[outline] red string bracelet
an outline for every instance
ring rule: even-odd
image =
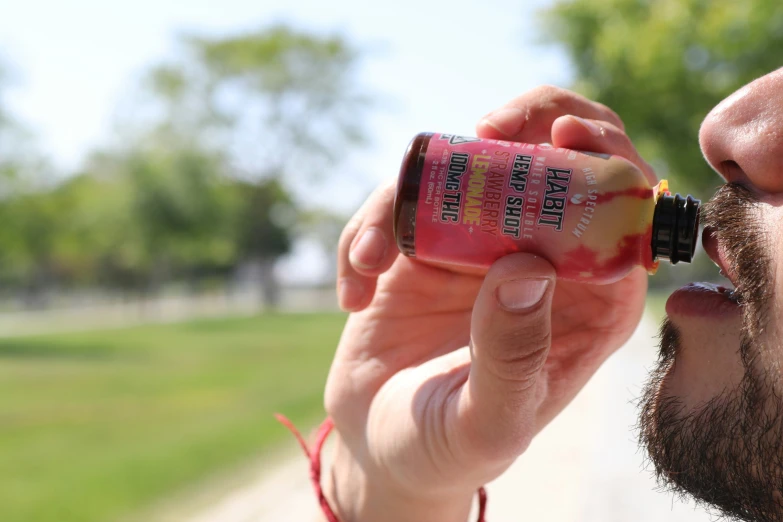
[[[319,427],[316,434],[316,439],[312,449],[308,448],[307,443],[291,421],[281,414],[275,414],[276,419],[287,428],[296,438],[310,462],[310,478],[321,508],[328,522],[340,522],[328,502],[323,492],[321,484],[321,465],[320,458],[322,449],[326,439],[334,427],[333,421],[327,417]],[[485,488],[481,487],[478,491],[479,503],[479,512],[477,522],[486,522],[485,517],[487,501],[487,496]]]

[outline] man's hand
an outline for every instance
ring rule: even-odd
[[[336,426],[337,448],[328,492],[343,522],[419,521],[465,522],[475,489],[499,476],[525,450],[533,437],[569,403],[602,362],[630,337],[642,314],[647,281],[645,271],[638,269],[616,284],[601,286],[556,281],[553,268],[545,259],[527,254],[514,254],[497,261],[486,274],[468,275],[418,262],[398,254],[392,231],[394,186],[378,189],[346,227],[340,240],[338,294],[342,308],[353,312],[345,328],[328,379],[324,403]],[[552,87],[539,87],[483,118],[476,130],[480,137],[532,143],[551,142],[553,146],[620,155],[636,163],[654,183],[656,177],[631,144],[617,115],[606,107],[570,92]]]

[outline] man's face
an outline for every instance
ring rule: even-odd
[[[737,519],[759,521],[783,521],[783,312],[783,243],[778,236],[783,230],[783,68],[746,86],[722,102],[704,119],[699,138],[705,157],[727,182],[706,206],[703,213],[705,250],[734,286],[735,291],[695,284],[679,290],[670,297],[666,307],[668,318],[662,329],[660,360],[644,397],[641,419],[641,435],[661,482],[678,492],[687,493]]]

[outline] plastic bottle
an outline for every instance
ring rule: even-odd
[[[697,240],[700,202],[689,196],[671,195],[666,180],[652,187],[642,171],[624,158],[537,145],[473,138],[447,134],[420,133],[412,140],[402,162],[395,201],[394,228],[398,247],[405,255],[425,261],[458,266],[488,267],[500,257],[515,252],[528,252],[543,256],[554,265],[559,278],[601,284],[612,283],[624,277],[637,265],[654,274],[660,259],[675,263],[691,261]]]

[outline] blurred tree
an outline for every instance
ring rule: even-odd
[[[341,160],[349,149],[364,142],[364,112],[370,100],[360,91],[356,76],[359,53],[341,36],[320,36],[298,31],[280,24],[263,30],[225,38],[190,38],[186,41],[199,68],[206,72],[202,92],[211,94],[210,113],[229,125],[226,137],[234,153],[237,165],[251,179],[274,177],[283,180],[284,184],[307,183]]]
[[[63,214],[51,192],[46,190],[39,190],[34,192],[20,193],[5,201],[4,210],[13,225],[7,237],[11,241],[4,246],[11,246],[4,256],[6,274],[14,280],[22,291],[27,307],[41,307],[46,303],[45,294],[56,286],[57,281],[53,246],[58,235],[59,225],[62,221]]]
[[[212,156],[205,151],[184,149],[162,150],[154,149],[135,154],[127,163],[125,173],[134,189],[132,213],[136,218],[147,252],[151,253],[151,282],[155,288],[171,278],[173,274],[187,275],[195,271],[215,269],[231,265],[235,258],[231,235],[233,197],[227,189],[220,158]]]
[[[73,279],[154,292],[170,280],[194,279],[207,274],[228,273],[237,260],[234,233],[237,195],[232,180],[226,177],[221,157],[204,150],[137,144],[128,151],[110,151],[94,155],[85,172],[72,178],[58,189],[58,194],[73,210],[58,243],[59,258]]]
[[[236,225],[238,250],[242,258],[250,261],[250,266],[257,274],[265,304],[269,306],[277,306],[279,299],[279,287],[274,274],[274,263],[282,256],[290,252],[292,241],[292,230],[297,219],[296,208],[290,196],[277,179],[266,179],[254,182],[238,181],[236,186],[240,199],[240,204]]]
[[[751,0],[740,2],[729,0],[559,0],[543,13],[547,24],[546,39],[564,46],[576,69],[576,90],[611,107],[623,118],[628,133],[645,157],[657,168],[659,176],[675,180],[676,191],[692,190],[706,198],[717,185],[719,181],[702,158],[697,139],[700,123],[709,111],[726,96],[744,84],[780,66],[783,61],[783,4],[778,0]]]
[[[16,286],[31,293],[58,285],[106,285],[128,289],[155,290],[168,280],[193,280],[206,276],[226,277],[242,264],[258,269],[261,294],[269,304],[276,301],[278,294],[273,268],[278,258],[290,251],[295,235],[301,232],[300,204],[292,195],[299,185],[314,190],[321,176],[339,163],[350,148],[362,142],[362,115],[367,101],[358,90],[355,76],[358,53],[340,36],[317,36],[279,25],[246,34],[215,39],[191,37],[184,40],[185,51],[180,61],[151,68],[127,118],[119,122],[119,139],[113,147],[93,153],[82,172],[58,179],[36,152],[33,137],[12,118],[3,100],[4,73],[0,69],[0,220],[14,227],[0,227],[0,283]]]
[[[131,212],[132,192],[129,181],[109,170],[109,165],[115,165],[115,160],[96,154],[89,162],[84,172],[78,173],[65,180],[50,197],[57,200],[57,207],[63,217],[60,221],[54,247],[57,272],[63,280],[73,285],[100,286],[118,288],[126,291],[137,289],[145,283],[144,274],[141,269],[147,258],[136,216]]]
[[[60,218],[55,203],[46,196],[54,187],[54,178],[52,170],[37,150],[34,135],[12,115],[5,101],[6,86],[12,76],[7,68],[0,64],[0,222],[14,225],[0,227],[0,281],[24,291],[25,301],[32,307],[43,303],[43,292],[54,280],[52,247]]]
[[[290,194],[296,186],[314,187],[325,173],[339,163],[350,149],[363,142],[363,112],[369,100],[358,91],[355,75],[359,54],[342,37],[313,35],[279,25],[246,34],[215,39],[191,37],[184,40],[187,51],[184,61],[155,67],[148,77],[147,86],[157,108],[153,115],[152,132],[146,131],[140,141],[178,149],[221,150],[228,175],[236,185],[237,221],[233,236],[237,255],[244,264],[257,272],[266,304],[275,305],[278,294],[273,269],[278,258],[289,252],[296,229],[298,204]],[[161,220],[161,226],[171,226],[173,222]]]

